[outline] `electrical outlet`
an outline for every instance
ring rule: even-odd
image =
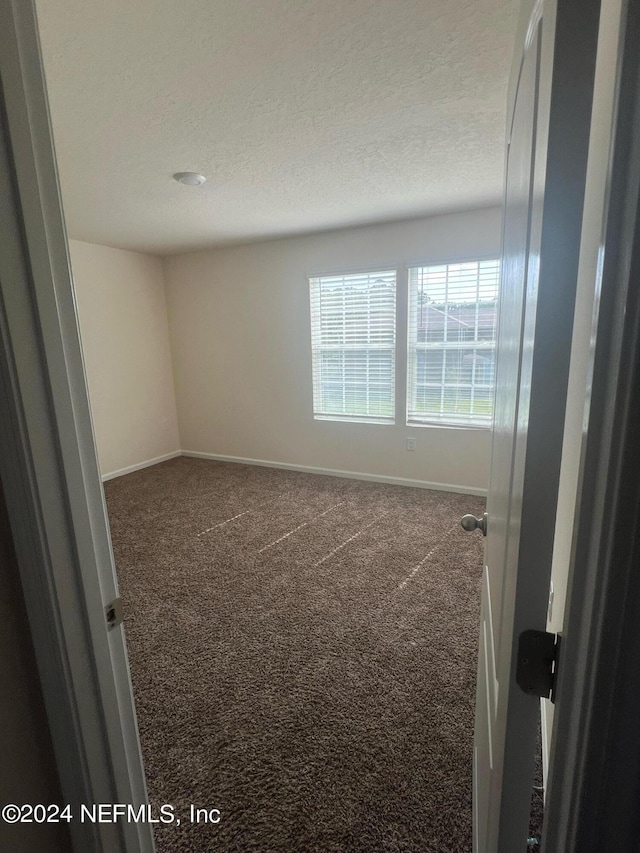
[[[406,450],[409,451],[415,451],[416,449],[416,441],[415,437],[407,437],[406,440]]]

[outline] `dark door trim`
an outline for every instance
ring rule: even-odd
[[[640,58],[637,39],[640,28],[640,0],[628,0],[623,10],[623,30],[619,63],[618,99],[608,197],[594,315],[595,347],[592,355],[588,429],[584,443],[565,632],[561,657],[543,846],[548,853],[595,853],[602,850],[624,853],[638,850],[640,827],[640,549],[640,213]]]

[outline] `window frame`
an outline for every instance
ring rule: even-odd
[[[398,358],[399,352],[399,299],[401,291],[402,266],[395,263],[344,268],[320,273],[310,273],[306,275],[307,294],[309,301],[312,394],[312,419],[318,421],[364,424],[370,424],[378,426],[397,426],[398,399],[398,389],[401,384],[398,380],[399,372]],[[391,413],[389,417],[363,414],[349,415],[345,413],[327,413],[316,410],[318,378],[316,354],[322,348],[316,345],[314,322],[314,305],[313,282],[325,279],[376,275],[394,275],[394,301],[393,344],[388,348],[391,354]]]
[[[415,260],[405,263],[405,278],[406,282],[405,297],[405,343],[404,350],[405,380],[404,384],[405,424],[408,428],[426,428],[480,430],[493,430],[495,403],[495,378],[499,313],[500,279],[502,272],[502,260],[501,251],[496,252],[449,256]],[[494,354],[494,379],[491,395],[492,405],[490,418],[483,422],[450,418],[445,415],[428,415],[422,420],[410,419],[411,381],[411,294],[411,271],[414,269],[472,263],[482,263],[494,260],[497,264],[498,284],[495,329],[492,350]]]

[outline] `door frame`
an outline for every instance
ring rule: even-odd
[[[68,251],[33,0],[0,0],[0,373],[0,467],[28,617],[64,802],[70,803],[76,816],[80,804],[127,803],[137,806],[148,802],[123,630],[106,628],[105,605],[118,595],[107,517],[95,446],[78,331]],[[88,823],[76,819],[68,825],[76,853],[153,853],[152,827],[145,823]]]
[[[565,631],[560,660],[542,850],[593,853],[601,850],[636,851],[640,828],[637,804],[640,797],[640,680],[637,663],[640,658],[640,521],[640,445],[637,432],[640,421],[640,54],[637,50],[637,34],[640,30],[640,0],[627,0],[623,9],[614,128],[594,311],[589,380],[586,397],[581,465],[565,619]]]

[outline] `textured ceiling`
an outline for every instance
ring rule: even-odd
[[[517,0],[132,0],[36,0],[65,209],[70,235],[78,239],[162,254],[222,244],[404,218],[496,203],[501,196],[507,82],[517,18]],[[172,173],[182,170],[201,171],[209,180],[203,187],[189,188],[172,181]]]

